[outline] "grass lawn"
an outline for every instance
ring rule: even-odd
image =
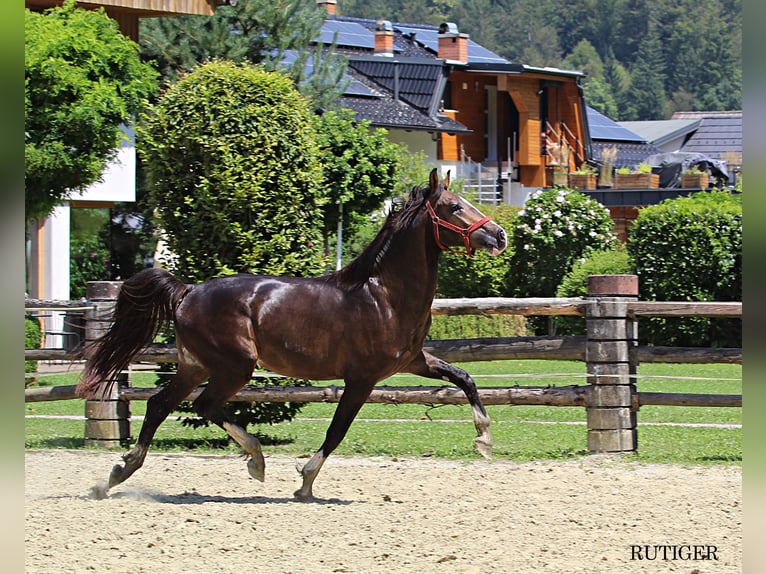
[[[366,404],[335,453],[346,455],[427,456],[467,459],[479,458],[472,446],[474,432],[469,406],[441,405],[400,405]],[[728,425],[741,425],[741,408],[644,406],[638,413],[639,452],[631,457],[641,461],[692,464],[740,464],[742,456],[742,429]],[[570,458],[587,454],[585,409],[579,407],[513,406],[488,406],[493,423],[494,458],[520,461]],[[639,367],[638,391],[667,392],[741,394],[741,365],[646,364]],[[585,364],[581,362],[523,360],[461,364],[475,379],[478,386],[525,386],[585,384]],[[313,403],[305,406],[293,421],[249,428],[261,436],[265,451],[298,456],[311,453],[319,447],[336,405],[327,403]],[[183,426],[173,414],[159,429],[152,448],[158,450],[237,452],[238,448],[230,445],[218,450],[225,433],[216,427],[194,429]],[[27,416],[25,443],[27,448],[82,448],[83,421],[64,418],[34,418]],[[80,400],[25,403],[26,415],[82,416],[85,408]],[[77,375],[71,374],[40,376],[39,385],[75,385]],[[397,375],[380,384],[405,386],[436,384],[414,376]],[[140,371],[133,376],[133,386],[154,387],[155,375]],[[139,416],[145,413],[145,401],[136,401],[131,404],[132,415]],[[140,421],[134,420],[132,428],[134,438],[139,433]],[[719,426],[676,426],[680,424],[715,425]]]

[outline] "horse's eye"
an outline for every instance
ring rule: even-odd
[[[451,213],[456,213],[462,210],[462,208],[460,204],[456,202],[455,202],[451,204],[450,205],[450,209]]]

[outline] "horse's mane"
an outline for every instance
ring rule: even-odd
[[[362,285],[377,271],[382,258],[389,248],[392,238],[400,232],[412,227],[418,216],[423,213],[422,209],[429,186],[413,187],[409,196],[402,206],[397,209],[394,203],[381,229],[373,240],[356,258],[343,268],[327,277],[327,279],[347,288],[354,288]]]

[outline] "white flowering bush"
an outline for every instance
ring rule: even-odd
[[[613,232],[613,222],[607,209],[596,201],[581,193],[564,188],[559,187],[547,190],[539,190],[532,193],[525,204],[524,209],[518,213],[517,223],[513,235],[514,247],[507,284],[513,286],[514,295],[520,297],[553,297],[560,283],[576,261],[584,259],[590,251],[610,249],[618,240]]]

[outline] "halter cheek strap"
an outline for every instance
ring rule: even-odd
[[[491,217],[485,216],[465,229],[440,218],[436,213],[430,201],[426,201],[426,208],[432,221],[434,237],[437,245],[441,250],[456,253],[461,251],[446,246],[441,242],[440,235],[440,228],[444,228],[457,233],[462,236],[465,248],[465,252],[468,257],[472,257],[474,253],[474,249],[470,246],[470,234],[490,221]]]

